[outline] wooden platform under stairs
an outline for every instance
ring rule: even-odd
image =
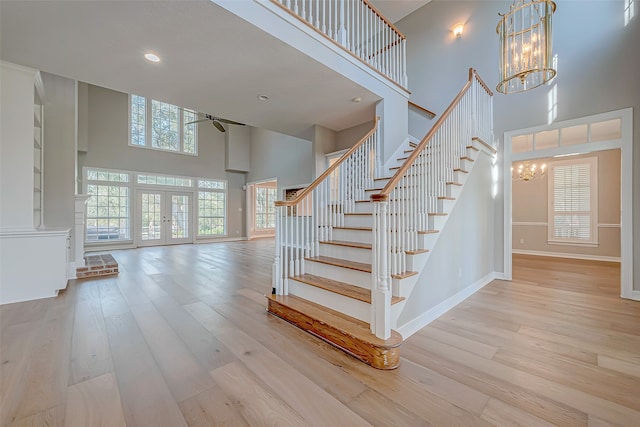
[[[390,339],[384,340],[376,338],[370,331],[368,324],[359,320],[298,297],[294,296],[270,295],[268,299],[268,312],[273,314],[326,341],[362,361],[378,369],[394,369],[399,365],[402,336],[393,330]]]

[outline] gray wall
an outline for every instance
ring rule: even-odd
[[[46,95],[46,102],[44,110],[44,165],[43,186],[44,204],[43,208],[44,220],[44,225],[48,227],[71,228],[71,242],[75,242],[75,217],[74,213],[75,205],[75,163],[76,141],[76,96],[75,81],[47,73],[42,73],[42,77]],[[71,260],[75,258],[75,248],[72,248]]]
[[[245,207],[245,197],[242,188],[245,182],[245,173],[225,172],[225,143],[224,134],[219,132],[208,122],[201,123],[198,128],[198,156],[193,156],[128,146],[128,94],[96,86],[89,85],[87,107],[88,127],[87,125],[88,148],[83,166],[178,175],[228,180],[227,219],[228,237],[246,237],[245,215],[241,214]]]
[[[624,26],[623,1],[559,1],[557,11],[554,15],[554,53],[558,55],[558,75],[553,83],[557,85],[557,122],[634,106],[634,141],[640,140],[640,81],[637,77],[638,71],[640,36],[640,16],[636,16],[628,25]],[[444,1],[434,0],[399,22],[397,26],[408,38],[408,74],[412,100],[431,109],[440,115],[466,81],[469,67],[475,68],[491,88],[495,88],[498,78],[498,40],[495,29],[499,19],[498,13],[507,12],[512,1]],[[494,134],[502,146],[503,133],[507,131],[547,124],[548,112],[547,96],[551,86],[543,86],[522,94],[504,95],[497,93],[494,99]],[[501,208],[495,211],[496,271],[503,271],[503,214]],[[640,173],[640,148],[633,152],[634,174],[634,224],[640,224],[640,192],[637,187]],[[640,265],[640,227],[636,226],[634,232],[634,265]],[[464,34],[458,39],[453,37],[449,27],[460,21],[465,22]],[[635,289],[640,289],[640,269],[635,269],[634,276]],[[496,201],[501,206],[504,196],[501,188]]]
[[[538,180],[526,181],[514,181],[512,189],[513,220],[512,245],[514,251],[519,250],[541,252],[549,254],[569,254],[610,258],[619,258],[621,250],[620,241],[620,171],[621,153],[620,149],[599,151],[584,155],[571,157],[572,160],[581,158],[598,157],[598,198],[597,202],[598,214],[598,224],[604,225],[598,227],[598,247],[571,245],[548,244],[548,174]],[[548,167],[551,162],[561,159],[547,158],[542,158],[531,161],[539,166],[546,163]],[[523,162],[513,162],[514,169]]]
[[[251,128],[251,170],[247,175],[247,182],[254,182],[277,178],[279,189],[296,185],[307,184],[313,181],[315,164],[311,141],[281,134],[264,129]],[[278,195],[281,196],[281,190]]]

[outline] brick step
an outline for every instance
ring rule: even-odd
[[[396,331],[392,331],[390,339],[382,340],[371,334],[369,325],[367,323],[298,297],[291,295],[268,295],[268,312],[279,317],[316,336],[375,368],[382,369],[394,369],[399,365],[402,337]]]

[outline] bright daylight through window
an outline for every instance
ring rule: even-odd
[[[275,207],[274,203],[277,196],[277,188],[273,187],[259,186],[255,186],[255,229],[271,229],[275,228]]]
[[[129,174],[109,171],[89,169],[87,173],[87,181],[86,194],[90,196],[87,202],[86,242],[130,240],[130,232],[129,222],[130,214],[130,193]]]
[[[150,148],[193,155],[197,154],[197,124],[192,122],[198,120],[195,111],[181,108],[175,105],[154,100],[131,94],[130,99],[130,146]]]
[[[212,236],[218,236],[226,234],[225,214],[226,210],[225,204],[226,200],[226,184],[224,181],[208,180],[198,180],[198,228],[197,235],[201,237]]]

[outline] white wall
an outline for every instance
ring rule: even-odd
[[[71,259],[74,259],[75,248],[73,248],[75,226],[75,187],[76,117],[75,107],[76,103],[75,81],[46,73],[41,73],[47,99],[44,110],[44,181],[43,185],[44,205],[44,226],[49,227],[70,228],[72,247]]]
[[[33,134],[34,118],[34,79],[36,75],[36,70],[18,66],[3,61],[0,72],[0,115],[1,119],[0,140],[0,192],[1,198],[0,221],[0,228],[33,228],[34,160],[34,138]]]
[[[228,180],[227,213],[227,228],[229,237],[245,237],[246,224],[242,212],[245,208],[245,198],[242,186],[245,182],[245,173],[225,172],[225,141],[224,134],[218,131],[208,122],[201,122],[198,127],[198,156],[193,156],[128,146],[128,94],[96,86],[89,85],[87,110],[88,124],[88,149],[83,165],[88,167],[107,168],[218,179]]]
[[[336,151],[336,141],[337,137],[336,132],[328,128],[317,125],[314,128],[314,135],[312,140],[312,144],[314,153],[314,165],[315,169],[314,174],[314,178],[318,177],[325,171],[327,167],[326,154],[331,153]]]
[[[451,297],[471,286],[494,271],[494,259],[493,250],[496,243],[492,237],[494,233],[493,217],[496,211],[491,193],[492,183],[492,157],[482,151],[478,157],[458,199],[443,228],[434,247],[430,249],[430,255],[398,321],[399,327],[414,321],[429,310]]]
[[[640,43],[640,11],[636,4],[636,17],[624,27],[622,0],[606,1],[560,1],[554,16],[554,51],[558,56],[558,75],[553,83],[557,85],[557,114],[554,120],[561,121],[634,106],[634,142],[640,140],[640,80],[637,76],[638,47]],[[509,10],[510,1],[444,1],[434,0],[396,24],[408,38],[408,73],[412,99],[440,115],[466,81],[469,67],[476,68],[491,88],[495,88],[498,78],[498,41],[495,29],[499,19],[498,14]],[[549,116],[548,94],[552,86],[543,86],[525,93],[509,95],[496,94],[494,98],[495,137],[502,141],[504,131],[513,130],[547,124]],[[503,213],[498,209],[495,213],[495,231],[496,251],[494,255],[496,271],[503,271]],[[640,265],[640,227],[636,226],[634,232],[634,265]],[[633,155],[634,183],[640,182],[640,149],[636,149]],[[634,224],[640,224],[640,191],[636,188],[634,192]],[[461,38],[455,40],[449,28],[458,21],[465,21],[465,29]],[[634,276],[635,289],[640,289],[640,269],[635,269]],[[503,195],[501,187],[496,201],[503,204]]]
[[[352,127],[341,131],[336,133],[336,142],[335,151],[338,151],[350,148],[370,131],[374,124],[373,120]]]

